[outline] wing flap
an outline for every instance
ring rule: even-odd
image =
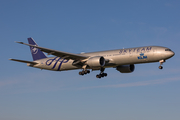
[[[29,44],[28,44],[21,42],[16,42],[18,43],[33,47],[38,48],[42,51],[48,53],[48,55],[56,55],[54,56],[60,57],[64,59],[80,60],[86,59],[90,57],[88,56],[84,56],[77,54],[70,53],[56,50],[46,48],[42,47]]]

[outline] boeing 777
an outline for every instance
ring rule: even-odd
[[[160,64],[159,69],[163,69],[162,64],[168,59],[174,56],[175,53],[170,49],[166,47],[154,46],[149,46],[132,48],[113,50],[96,52],[77,54],[70,53],[46,48],[38,46],[35,41],[31,38],[28,38],[28,40],[29,44],[28,44],[21,42],[16,42],[18,43],[30,46],[31,54],[32,52],[33,61],[20,60],[16,59],[9,59],[11,60],[19,62],[27,63],[27,66],[43,69],[57,71],[64,71],[68,70],[81,69],[81,70],[78,75],[84,75],[90,73],[90,70],[100,70],[100,73],[96,75],[97,78],[106,77],[108,73],[104,73],[105,68],[109,68],[112,67],[122,73],[129,73],[133,72],[135,68],[134,64],[146,63],[159,62]],[[49,55],[54,55],[54,57],[47,57],[43,52],[47,53]]]

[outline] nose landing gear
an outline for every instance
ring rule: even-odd
[[[163,69],[163,68],[162,64],[166,61],[165,60],[161,60],[159,61],[160,63],[159,69]]]

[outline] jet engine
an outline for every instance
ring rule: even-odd
[[[96,57],[92,57],[87,60],[86,63],[90,68],[103,67],[105,65],[105,61],[104,57],[100,56],[94,56]]]
[[[116,67],[116,71],[117,70],[122,73],[129,73],[133,72],[135,68],[134,64],[130,65],[123,65]]]

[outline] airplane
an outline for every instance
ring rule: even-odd
[[[133,72],[135,68],[135,64],[158,62],[160,63],[159,69],[163,69],[162,64],[168,59],[174,56],[175,54],[172,50],[166,47],[156,46],[148,46],[132,48],[112,50],[96,52],[86,53],[77,54],[60,51],[46,48],[38,46],[36,42],[31,37],[26,39],[28,39],[29,44],[21,42],[16,42],[25,45],[30,46],[31,53],[33,58],[33,61],[29,61],[16,59],[8,59],[10,60],[25,63],[27,63],[27,66],[48,70],[57,71],[65,71],[70,70],[81,69],[81,70],[78,75],[85,75],[91,72],[90,71],[90,70],[94,71],[95,70],[100,70],[100,73],[96,75],[96,78],[100,78],[108,76],[106,75],[108,74],[103,71],[107,68],[112,68],[110,67],[116,68],[116,70],[122,73],[129,73]],[[54,55],[54,57],[47,57],[44,53],[44,51],[48,55]]]

